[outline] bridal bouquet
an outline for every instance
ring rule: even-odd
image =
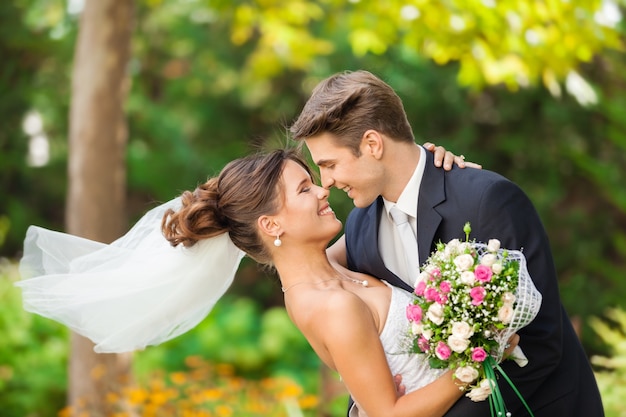
[[[407,317],[411,325],[409,335],[413,351],[427,354],[432,368],[446,368],[455,369],[454,377],[464,383],[469,384],[467,396],[474,401],[482,401],[489,398],[492,409],[505,412],[504,404],[495,379],[494,368],[504,373],[498,364],[502,359],[508,339],[518,330],[531,322],[539,310],[541,298],[527,271],[525,258],[520,251],[501,249],[498,239],[492,239],[486,244],[469,241],[470,224],[466,223],[464,230],[466,237],[465,242],[455,239],[445,244],[439,243],[436,250],[425,263],[415,286],[415,300],[406,309]],[[512,356],[520,366],[525,366],[528,361],[517,346]]]

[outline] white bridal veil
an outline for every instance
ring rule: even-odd
[[[167,208],[178,209],[181,200],[177,198],[147,212],[128,233],[109,245],[70,235],[33,226],[28,229],[24,245],[24,255],[20,262],[21,281],[15,283],[22,289],[24,306],[26,310],[62,323],[95,343],[95,351],[101,353],[116,353],[137,350],[169,340],[193,328],[206,316],[231,284],[244,253],[233,244],[227,233],[201,241],[189,248],[171,246],[161,233],[161,220]]]

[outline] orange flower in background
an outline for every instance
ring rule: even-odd
[[[186,383],[187,381],[187,374],[183,372],[174,372],[169,375],[171,381],[176,385],[182,385]]]
[[[120,401],[120,397],[118,393],[112,392],[108,392],[106,395],[106,399],[107,403],[112,404],[113,404]]]
[[[305,395],[299,400],[299,404],[302,409],[312,409],[318,406],[319,404],[319,397],[315,395]]]
[[[304,393],[302,387],[289,378],[266,378],[259,380],[249,380],[236,375],[234,366],[227,364],[211,364],[197,356],[190,356],[185,361],[190,370],[172,372],[167,374],[162,371],[155,371],[146,382],[127,386],[119,394],[111,392],[106,395],[107,402],[120,410],[115,414],[107,417],[232,417],[236,416],[257,417],[288,417],[295,412],[304,417],[304,409],[313,411],[320,404],[317,396]],[[58,417],[90,417],[84,404],[76,403],[73,408],[67,407],[59,412]]]
[[[283,388],[282,391],[277,394],[277,397],[280,399],[292,397],[297,397],[301,395],[302,393],[302,388],[298,385],[294,383],[288,382],[287,382]]]
[[[97,365],[91,369],[90,374],[91,378],[94,380],[98,380],[102,378],[106,373],[106,366],[103,364],[99,364]]]
[[[197,355],[193,355],[185,358],[185,365],[189,367],[190,368],[195,368],[205,366],[209,365],[208,364],[203,358]]]
[[[215,365],[215,368],[217,375],[222,376],[233,376],[235,372],[234,371],[234,367],[230,364],[219,364]]]
[[[137,387],[129,387],[123,391],[131,405],[139,405],[144,404],[147,400],[149,394],[147,390]]]

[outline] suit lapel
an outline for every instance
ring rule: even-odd
[[[420,266],[422,265],[430,255],[436,232],[442,220],[441,216],[434,208],[445,200],[445,193],[444,189],[445,181],[443,169],[435,167],[434,164],[432,153],[426,151],[426,165],[420,188],[417,211],[417,233],[419,257]]]

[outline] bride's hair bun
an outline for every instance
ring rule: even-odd
[[[192,192],[186,191],[181,195],[182,207],[177,211],[170,210],[163,216],[162,229],[167,240],[174,246],[181,244],[187,247],[193,245],[199,240],[209,238],[227,232],[235,245],[258,262],[264,264],[271,264],[271,256],[257,232],[257,221],[260,216],[275,214],[280,206],[282,191],[280,180],[285,162],[289,160],[296,162],[311,174],[307,164],[296,149],[284,149],[237,159],[226,165],[218,177],[210,179]]]
[[[217,188],[218,178],[211,178],[205,183],[197,187],[193,192],[187,191],[183,192],[181,196],[182,207],[177,211],[170,209],[165,213],[162,223],[163,232],[167,240],[174,246],[181,244],[187,247],[195,244],[198,240],[212,237],[225,232],[227,226],[219,212],[218,205],[219,196]]]

